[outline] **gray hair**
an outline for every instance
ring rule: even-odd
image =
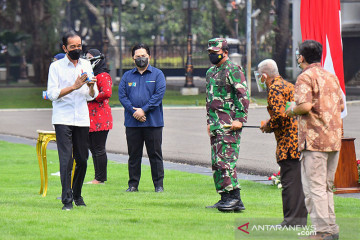
[[[266,74],[270,77],[273,78],[279,75],[278,69],[277,65],[275,61],[271,59],[266,59],[262,61],[258,64],[258,70],[261,74],[265,73]]]

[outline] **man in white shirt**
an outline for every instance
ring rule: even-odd
[[[97,97],[98,93],[97,87],[95,83],[96,79],[92,78],[92,68],[90,62],[83,59],[79,59],[82,47],[82,42],[80,37],[74,32],[68,32],[63,37],[63,49],[66,54],[64,58],[52,63],[49,70],[47,94],[53,105],[52,123],[55,127],[57,145],[60,164],[60,173],[62,188],[62,196],[63,210],[71,210],[73,207],[72,200],[78,206],[86,206],[81,195],[81,191],[87,168],[88,150],[88,136],[90,123],[87,102],[92,100]],[[76,162],[76,165],[72,188],[71,187],[71,173],[74,158]]]

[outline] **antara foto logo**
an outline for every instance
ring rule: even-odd
[[[249,232],[247,231],[246,230],[248,230],[249,225],[249,222],[246,223],[238,227],[238,230],[242,231],[247,234],[249,234]],[[245,228],[246,226],[246,229],[245,231],[243,228]]]

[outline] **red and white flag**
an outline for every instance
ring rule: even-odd
[[[341,13],[340,0],[301,0],[300,19],[301,26],[302,40],[314,40],[319,42],[323,45],[323,50],[321,64],[326,70],[336,75],[338,79],[343,93],[343,97],[345,105],[345,109],[342,113],[342,118],[347,115],[345,86],[343,64],[343,57],[341,31]]]

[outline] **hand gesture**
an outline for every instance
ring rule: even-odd
[[[241,122],[237,120],[233,121],[231,126],[230,129],[230,130],[234,131],[239,130],[241,129],[243,125],[242,122]]]
[[[267,121],[262,121],[262,126],[261,124],[260,130],[264,133],[269,133],[271,132],[271,128],[269,126],[268,128],[268,123],[270,119],[265,120]]]
[[[85,82],[87,78],[87,74],[83,74],[82,76],[79,75],[76,80],[74,84],[73,85],[74,90],[76,90],[82,87],[86,82]]]
[[[133,115],[134,118],[141,122],[145,122],[146,120],[145,112],[140,108],[135,108],[135,107],[133,108],[135,111]]]
[[[146,120],[146,116],[144,116],[140,118],[139,121],[141,122],[145,122]]]
[[[91,88],[93,88],[95,83],[97,82],[97,80],[95,76],[90,80],[92,81],[88,81],[86,82],[88,87]]]

